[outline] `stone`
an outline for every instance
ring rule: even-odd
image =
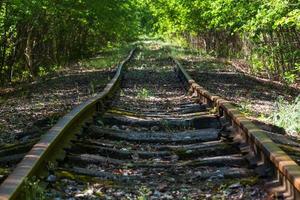
[[[175,198],[173,196],[168,194],[164,194],[162,197],[162,199],[166,199],[166,200],[170,199],[170,200]]]
[[[161,193],[157,190],[155,190],[153,194],[153,196],[158,197],[162,196],[161,195]]]
[[[90,189],[86,190],[84,194],[87,196],[89,196],[93,195],[94,192],[93,189]]]
[[[186,154],[190,154],[193,153],[193,150],[186,150]]]
[[[231,185],[227,188],[233,189],[236,189],[241,187],[241,184],[239,183],[235,183]]]
[[[171,177],[167,179],[169,180],[168,181],[172,182],[176,182],[176,179],[172,177]]]
[[[151,126],[151,131],[159,131],[161,129],[157,126],[153,126],[152,128]]]
[[[55,175],[49,175],[47,178],[47,182],[52,183],[56,182],[57,178]]]
[[[113,194],[117,197],[122,197],[124,194],[124,192],[120,191],[116,192]]]
[[[124,125],[120,125],[122,126],[120,127],[122,130],[126,130],[128,127]]]
[[[232,193],[231,190],[224,190],[223,193],[224,196],[227,197]]]
[[[171,157],[171,161],[174,162],[178,161],[179,160],[179,156],[175,155],[172,155]]]
[[[100,120],[98,119],[96,122],[97,125],[101,127],[104,127],[104,123]]]
[[[72,192],[68,189],[67,188],[64,192],[67,194],[70,194]]]
[[[120,130],[120,129],[117,125],[113,125],[111,128],[116,130]]]
[[[31,137],[30,136],[26,136],[22,138],[19,140],[22,142],[28,142],[29,141]]]

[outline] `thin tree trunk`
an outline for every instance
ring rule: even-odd
[[[33,64],[33,57],[32,52],[33,44],[32,33],[33,27],[29,27],[27,32],[28,32],[26,44],[25,53],[26,63],[27,61],[27,66],[29,70],[32,77],[33,78],[35,78],[35,75],[33,67],[34,67]]]
[[[1,60],[0,70],[0,74],[4,74],[3,73],[4,66],[6,62],[6,57],[7,41],[7,35],[6,20],[8,9],[7,2],[5,5],[5,13],[4,20],[3,24],[4,30],[2,37],[2,45]],[[0,6],[1,8],[3,4],[4,6],[4,2],[2,2]],[[3,80],[2,80],[0,81],[5,81]],[[5,79],[4,77],[3,79]]]

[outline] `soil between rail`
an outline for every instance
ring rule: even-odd
[[[138,52],[130,66],[126,74],[118,97],[112,102],[112,106],[104,115],[100,114],[94,118],[94,124],[87,126],[73,143],[72,147],[66,150],[67,156],[55,168],[50,170],[48,176],[44,180],[47,185],[46,193],[49,198],[68,199],[204,199],[220,199],[224,198],[233,199],[264,199],[268,197],[263,184],[238,148],[238,141],[235,141],[230,132],[222,132],[223,120],[218,118],[207,105],[195,103],[192,97],[188,96],[182,84],[173,72],[172,63],[160,50],[151,50],[151,45],[148,50]]]

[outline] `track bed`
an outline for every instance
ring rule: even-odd
[[[205,104],[197,102],[193,96],[189,96],[184,86],[173,70],[172,62],[168,59],[161,56],[154,50],[149,57],[141,51],[131,62],[117,96],[111,103],[110,107],[106,112],[95,115],[92,122],[86,124],[69,148],[65,149],[66,155],[54,169],[49,170],[49,176],[44,180],[47,185],[47,193],[50,198],[73,199],[213,199],[265,199],[267,195],[255,169],[250,164],[245,152],[241,151],[242,144],[235,137],[230,128],[226,128],[226,121],[215,114],[212,108]]]

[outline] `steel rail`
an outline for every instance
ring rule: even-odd
[[[199,97],[201,101],[217,108],[221,116],[225,116],[231,123],[237,132],[237,133],[241,135],[244,141],[250,146],[252,151],[262,164],[266,166],[273,166],[275,170],[274,176],[278,179],[288,195],[288,199],[300,199],[300,166],[293,160],[275,143],[270,139],[266,133],[255,125],[248,119],[230,102],[225,100],[220,97],[211,94],[193,80],[179,61],[173,58],[173,60],[176,65],[176,70],[181,80],[185,82],[189,89],[189,92],[193,93]]]
[[[41,168],[45,169],[48,161],[63,156],[63,152],[58,152],[57,145],[61,149],[66,146],[71,139],[78,128],[82,126],[86,119],[90,117],[97,111],[102,110],[106,100],[112,96],[119,85],[124,71],[125,65],[133,56],[136,49],[134,48],[130,53],[127,58],[118,65],[117,70],[112,80],[107,85],[103,91],[75,108],[69,113],[59,120],[57,124],[53,127],[44,135],[42,137],[38,143],[34,145],[30,151],[17,166],[14,170],[5,180],[0,187],[0,200],[22,199],[21,193],[22,186],[27,179],[41,172]]]
[[[21,199],[22,186],[27,178],[41,173],[47,165],[47,161],[56,159],[64,156],[63,152],[56,149],[62,149],[69,144],[69,142],[82,125],[98,111],[103,111],[108,99],[112,98],[121,81],[125,69],[125,65],[133,56],[135,49],[133,49],[127,58],[119,64],[116,73],[114,77],[100,94],[91,98],[74,109],[68,114],[63,117],[53,128],[46,133],[17,166],[13,172],[8,177],[0,186],[0,200],[17,199]],[[225,116],[231,123],[237,132],[251,148],[252,151],[262,164],[274,167],[277,177],[281,181],[289,195],[289,199],[300,199],[300,166],[296,163],[269,138],[264,131],[260,129],[247,119],[237,109],[234,105],[218,96],[213,95],[195,82],[186,71],[182,65],[175,59],[173,59],[176,65],[176,70],[179,76],[189,89],[190,92],[196,94],[201,101],[217,108],[221,116]]]

